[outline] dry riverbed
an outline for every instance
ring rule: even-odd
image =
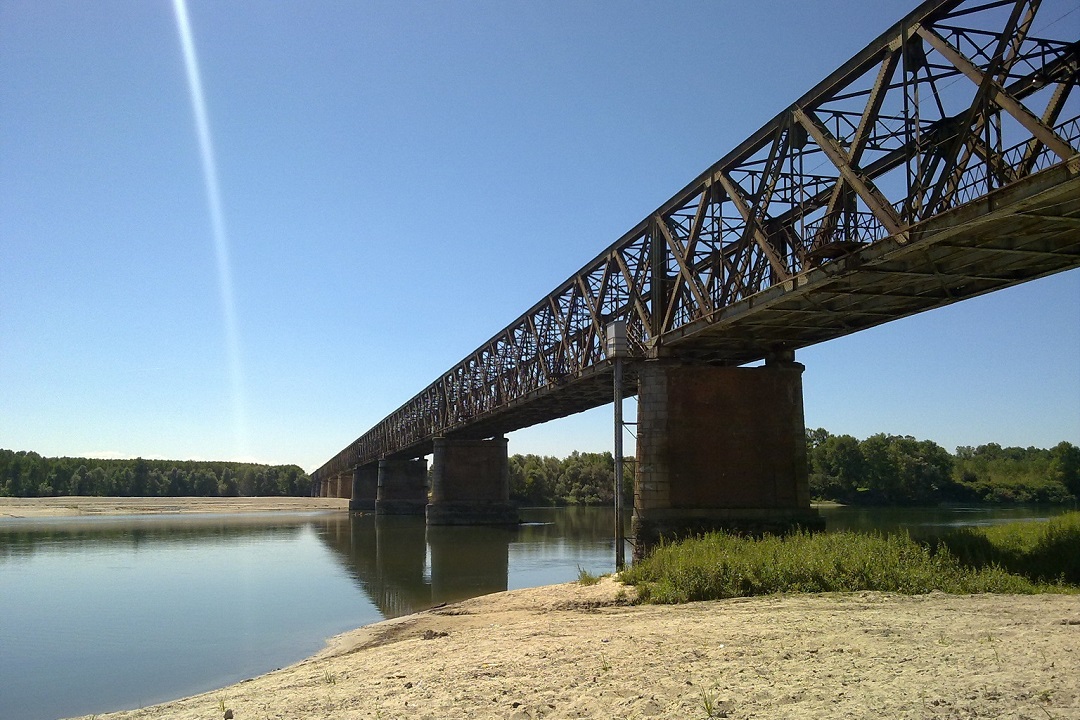
[[[1080,718],[1080,600],[1075,596],[928,595],[911,597],[872,593],[780,596],[696,603],[680,606],[630,606],[624,600],[631,591],[608,579],[588,588],[575,583],[489,595],[370,626],[336,637],[318,657],[224,689],[154,707],[99,716],[99,720],[162,718],[185,720],[221,718],[225,707],[236,720],[299,718],[512,718],[798,718]]]

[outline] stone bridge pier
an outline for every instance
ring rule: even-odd
[[[351,485],[347,482],[342,474],[336,474],[326,479],[319,481],[313,489],[313,495],[317,497],[328,498],[351,498]]]
[[[374,512],[378,495],[379,463],[370,463],[354,467],[352,474],[352,487],[349,507],[349,511],[355,513],[367,513]]]
[[[383,515],[422,515],[428,502],[427,475],[427,463],[424,458],[412,460],[380,460],[378,464],[378,477],[377,494],[374,505],[376,514]]]
[[[687,537],[719,528],[751,533],[780,532],[799,526],[810,529],[824,528],[824,521],[810,505],[802,396],[802,365],[795,362],[793,352],[771,357],[763,367],[729,367],[677,364],[662,360],[644,362],[639,371],[637,463],[632,534],[637,558],[663,538]]]
[[[460,440],[442,437],[434,439],[433,469],[431,501],[426,510],[428,525],[509,525],[519,523],[518,511],[509,501],[508,441],[504,436],[486,440]]]

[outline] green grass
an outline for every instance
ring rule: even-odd
[[[977,568],[999,566],[1013,573],[1021,575],[1036,583],[1066,583],[1080,586],[1080,512],[1070,512],[1042,522],[1019,522],[984,528],[960,528],[937,541],[964,564]]]
[[[946,540],[933,547],[916,541],[905,534],[885,536],[844,532],[815,534],[799,532],[783,537],[768,536],[758,539],[716,533],[670,545],[661,545],[647,558],[620,574],[623,582],[637,586],[639,601],[672,603],[789,592],[845,592],[869,590],[914,594],[938,591],[961,594],[990,592],[1003,593],[1077,592],[1080,588],[1066,584],[1080,549],[1080,512],[1074,517],[1042,523],[1027,523],[959,534],[968,549],[954,553]],[[1019,569],[1040,557],[1040,570],[1032,576],[1010,571],[1006,558]]]

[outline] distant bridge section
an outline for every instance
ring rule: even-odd
[[[385,459],[421,457],[432,452],[436,438],[485,439],[610,402],[613,362],[604,355],[605,327],[614,320],[626,321],[633,354],[642,360],[731,367],[770,357],[791,358],[795,349],[1080,265],[1080,101],[1076,89],[1080,59],[1075,23],[1047,17],[1036,33],[1039,0],[930,0],[922,4],[664,203],[534,306],[317,470],[316,484]],[[626,394],[640,392],[640,362],[626,374]]]

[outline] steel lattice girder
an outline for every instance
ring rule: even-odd
[[[1030,34],[1039,0],[961,1],[930,0],[919,7],[702,174],[533,307],[319,469],[316,480],[383,458],[426,455],[435,436],[487,437],[597,406],[610,400],[611,364],[604,356],[604,327],[615,319],[626,320],[632,352],[638,357],[676,356],[687,360],[740,365],[772,352],[797,348],[934,307],[1080,264],[1080,203],[1078,193],[1080,122],[1076,94],[1080,48],[1077,38],[1051,39]],[[635,393],[636,376],[631,368],[624,391]]]

